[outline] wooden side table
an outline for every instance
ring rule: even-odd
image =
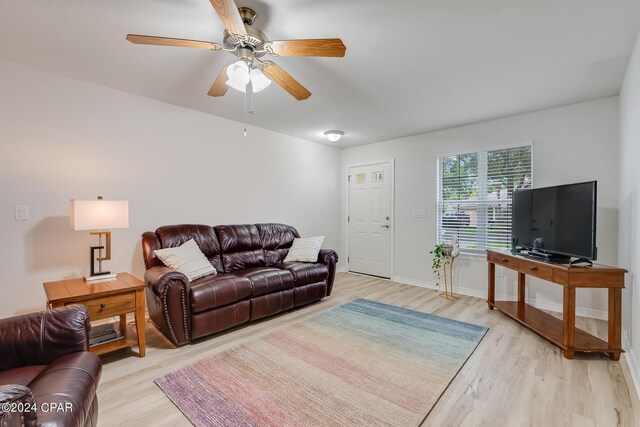
[[[127,273],[118,273],[117,278],[87,282],[80,278],[43,283],[47,299],[47,303],[50,308],[56,308],[71,304],[82,304],[86,306],[91,320],[98,320],[116,316],[120,317],[119,326],[122,333],[122,338],[102,344],[98,344],[90,347],[91,351],[98,355],[138,344],[140,357],[145,357],[145,283]],[[136,325],[137,341],[126,336],[126,313],[134,312]]]

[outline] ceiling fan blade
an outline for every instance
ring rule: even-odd
[[[230,33],[243,36],[247,34],[244,24],[234,0],[209,0],[222,21],[224,26]]]
[[[284,89],[299,101],[304,100],[310,97],[311,93],[303,86],[276,64],[269,61],[265,61],[260,64],[260,66],[263,72],[270,78],[277,83]]]
[[[173,38],[152,36],[131,34],[126,35],[127,40],[135,44],[160,45],[165,46],[182,47],[197,48],[211,50],[217,50],[222,49],[222,46],[216,43],[210,42],[193,40]]]
[[[307,56],[330,57],[345,57],[346,47],[340,38],[332,38],[330,39],[316,39],[275,41],[268,43],[265,49],[278,56]]]
[[[209,90],[208,95],[214,97],[220,97],[225,95],[229,87],[226,83],[227,77],[227,68],[229,64],[226,64],[223,69]]]

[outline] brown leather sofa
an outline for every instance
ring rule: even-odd
[[[150,317],[156,326],[176,345],[182,345],[194,339],[218,332],[249,321],[256,320],[317,301],[331,294],[338,257],[334,250],[321,250],[316,263],[283,262],[294,239],[300,237],[295,228],[282,224],[257,224],[253,225],[220,225],[215,227],[203,225],[176,225],[160,227],[154,232],[145,232],[142,236],[143,254],[146,268],[147,302]],[[217,271],[217,275],[200,278],[190,283],[185,275],[168,268],[155,256],[154,251],[161,248],[176,247],[191,239],[194,240]]]
[[[0,426],[65,426],[93,426],[97,425],[98,407],[96,390],[102,369],[100,358],[89,351],[89,318],[85,306],[71,305],[58,309],[19,316],[0,320]]]

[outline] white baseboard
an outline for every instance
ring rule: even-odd
[[[436,287],[435,283],[421,280],[398,276],[394,276],[393,281],[400,283],[437,290],[444,289]],[[562,312],[562,304],[547,300],[535,300],[527,298],[527,303],[537,308],[557,312]],[[594,318],[603,320],[607,320],[608,316],[606,311],[582,307],[576,307],[576,314],[580,316]],[[483,299],[487,298],[486,291],[458,286],[456,286],[454,292]],[[496,299],[501,300],[508,300],[512,298],[504,294],[496,293]]]
[[[623,326],[622,335],[622,344],[623,348],[630,348],[630,345],[631,341],[628,333],[626,329]]]
[[[623,355],[625,358],[631,374],[632,380],[634,384],[638,396],[640,396],[640,365],[637,360],[635,352],[633,349],[628,349]],[[623,345],[623,348],[628,348],[628,346]]]
[[[347,268],[343,266],[340,266],[336,268],[336,272],[343,273],[344,273],[348,272]]]

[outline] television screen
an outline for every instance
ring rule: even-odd
[[[533,189],[516,190],[513,195],[512,238],[515,244],[522,247],[539,251],[596,260],[596,193],[597,181]]]

